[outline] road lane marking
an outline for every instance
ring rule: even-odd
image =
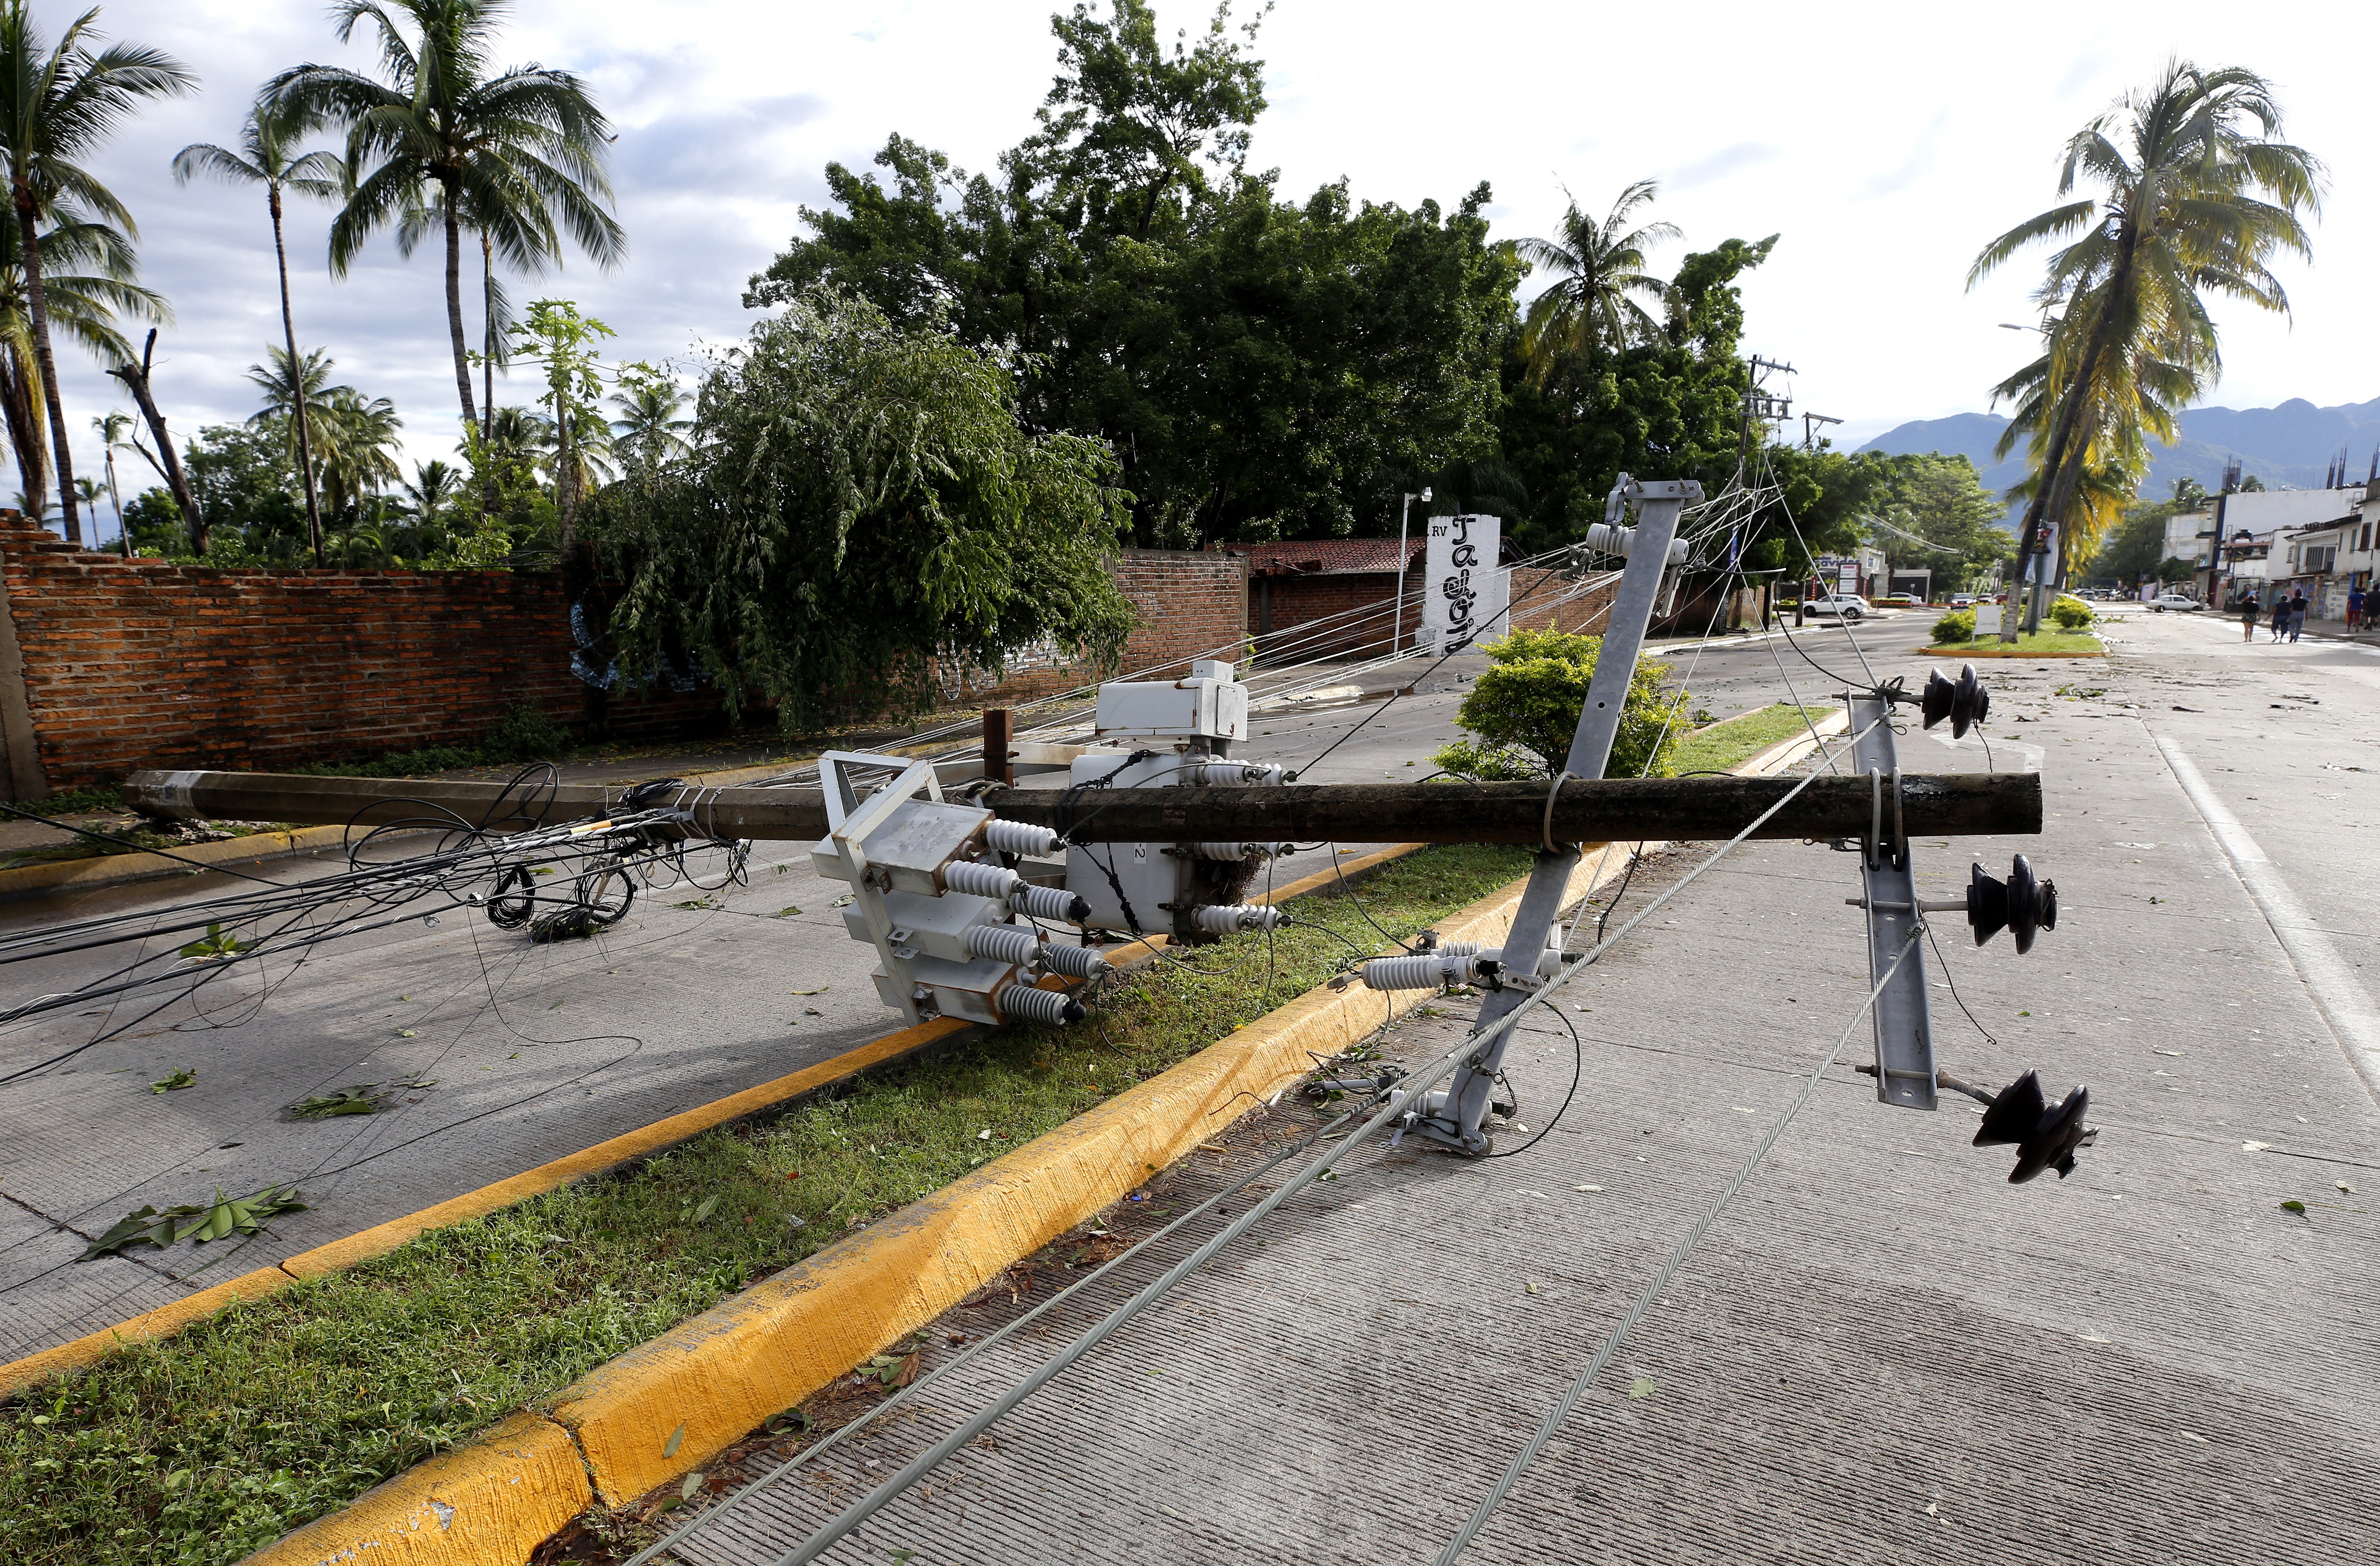
[[[2380,1017],[2353,966],[2343,960],[2266,854],[2223,802],[2177,742],[2151,729],[2152,737],[2176,778],[2223,849],[2239,880],[2257,904],[2297,969],[2316,1007],[2326,1019],[2367,1088],[2380,1099]]]

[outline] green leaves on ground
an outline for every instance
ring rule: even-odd
[[[195,1085],[196,1078],[194,1069],[188,1067],[179,1067],[165,1078],[149,1084],[152,1094],[159,1094],[187,1088]]]
[[[202,960],[227,960],[255,948],[260,942],[239,941],[225,931],[220,922],[210,922],[205,936],[180,948],[179,954],[186,958]]]
[[[1552,631],[1523,630],[1481,645],[1490,662],[1457,710],[1457,722],[1477,739],[1457,741],[1432,756],[1436,765],[1459,775],[1488,779],[1551,775],[1565,761],[1601,649],[1601,637]],[[1672,754],[1685,732],[1687,694],[1670,687],[1670,671],[1656,660],[1641,658],[1630,686],[1605,775],[1612,777],[1670,776]]]
[[[76,1259],[83,1262],[103,1256],[121,1255],[132,1245],[146,1244],[163,1249],[183,1239],[194,1239],[202,1244],[236,1233],[256,1235],[265,1221],[283,1213],[308,1210],[296,1190],[273,1184],[244,1198],[227,1198],[217,1185],[212,1203],[182,1205],[162,1210],[147,1206],[120,1220]]]
[[[1637,1377],[1631,1380],[1627,1394],[1631,1400],[1640,1400],[1651,1398],[1656,1390],[1656,1384],[1652,1378],[1645,1377]]]
[[[312,1120],[377,1112],[385,1104],[380,1083],[365,1083],[342,1087],[330,1094],[307,1098],[288,1106],[287,1112],[297,1119]],[[430,1085],[407,1083],[407,1086]]]

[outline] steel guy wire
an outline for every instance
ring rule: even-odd
[[[1925,922],[1919,918],[1888,968],[1800,1091],[1686,1233],[1631,1306],[1467,1520],[1437,1558],[1438,1566],[1450,1566],[1484,1525],[1609,1364],[1625,1340],[1682,1266],[1691,1253],[1810,1099],[1876,1001],[1916,943]]]
[[[778,1557],[771,1566],[802,1566],[838,1541],[1135,1317],[1204,1266],[1231,1243],[1257,1225],[1288,1198],[1322,1175],[1373,1132],[1382,1129],[1404,1111],[1402,1101],[1382,1106],[1338,1145],[1281,1185],[1130,1299],[869,1493],[852,1503],[797,1547]],[[1814,771],[1606,940],[1543,983],[1484,1033],[1465,1039],[1399,1083],[1411,1102],[1450,1076],[1464,1060],[1475,1057],[1617,944],[1782,808],[1818,775]]]

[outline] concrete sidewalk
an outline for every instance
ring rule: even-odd
[[[1932,1116],[1879,1107],[1871,1083],[1840,1066],[1464,1559],[1516,1561],[2367,1562],[2380,1556],[2379,1250],[2369,1193],[2380,1181],[2380,1111],[2155,747],[2140,703],[2077,696],[2070,668],[1996,668],[1998,765],[2043,765],[2052,812],[2043,838],[1917,845],[1924,893],[1951,895],[1972,855],[1999,872],[2020,849],[2060,884],[2061,925],[2020,959],[2005,936],[1978,952],[1951,916],[1928,958],[1941,1060],[1967,1078],[1998,1084],[2037,1065],[2053,1092],[2086,1080],[2102,1135],[2071,1179],[2008,1186],[2009,1150],[1969,1147],[1976,1113],[1954,1098]],[[1595,972],[1572,985],[1566,1016],[1585,1033],[1584,1086],[1553,1134],[1506,1160],[1464,1163],[1409,1149],[1357,1155],[1343,1179],[1313,1188],[824,1559],[967,1564],[1020,1560],[1351,1562],[1431,1559],[1849,1020],[1866,989],[1854,862],[1817,845],[1751,844],[1696,882]],[[910,1420],[868,1435],[681,1551],[704,1566],[768,1561],[1084,1327],[1071,1308],[1048,1335],[989,1353]],[[1572,1074],[1569,1036],[1539,1026],[1512,1054],[1523,1123],[1540,1130]],[[1463,1035],[1463,1006],[1391,1032],[1397,1051],[1426,1059]],[[1910,735],[1903,765],[1980,768],[1980,747]],[[940,1323],[927,1360],[992,1319],[978,1310]],[[1690,849],[1636,881],[1633,904],[1701,856]],[[1195,1196],[1196,1173],[1154,1190],[1160,1204]],[[1843,1061],[1871,1058],[1864,1023]]]

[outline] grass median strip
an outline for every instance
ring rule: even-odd
[[[1297,924],[1166,958],[1120,981],[1081,1027],[988,1029],[759,1124],[716,1131],[640,1166],[425,1235],[383,1257],[227,1310],[166,1341],[139,1344],[0,1407],[0,1559],[32,1563],[229,1563],[411,1466],[558,1392],[591,1369],[868,1222],[1170,1067],[1379,947],[1385,935],[1408,936],[1509,882],[1528,866],[1525,849],[1457,846],[1423,850],[1379,868],[1345,897],[1310,896],[1289,904]]]
[[[1826,716],[1831,708],[1815,709],[1805,717],[1803,710],[1791,703],[1778,703],[1699,729],[1681,741],[1672,759],[1673,776],[1702,772],[1729,771],[1767,748],[1808,733],[1810,723]]]

